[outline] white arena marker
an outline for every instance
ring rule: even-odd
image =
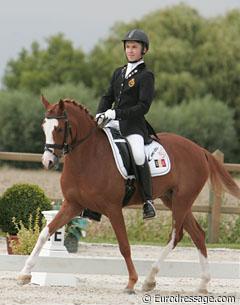
[[[32,276],[31,283],[33,284],[37,284],[41,286],[67,286],[76,287],[77,281],[76,277],[71,274],[61,273],[39,272],[32,272]],[[45,244],[42,249],[39,256],[50,257],[65,257],[70,256],[66,249],[64,245],[64,238],[65,228],[63,227],[55,232],[49,239]],[[50,223],[58,212],[59,211],[53,210],[48,211],[43,211],[44,216],[46,219],[48,224]],[[58,268],[61,269],[61,266]]]

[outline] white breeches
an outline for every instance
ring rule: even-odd
[[[144,143],[144,140],[142,136],[138,134],[133,134],[126,137],[131,147],[131,148],[136,165],[143,165],[145,161]]]
[[[137,134],[133,134],[126,137],[131,147],[132,152],[134,160],[137,166],[138,165],[143,165],[145,161],[144,141],[143,137],[141,135]],[[106,126],[106,127],[110,127],[118,130],[119,132],[120,130],[119,125],[119,121],[115,120],[111,120]]]

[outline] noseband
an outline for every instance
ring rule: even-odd
[[[95,128],[91,129],[89,133],[84,137],[78,141],[74,142],[72,136],[72,131],[70,123],[67,116],[67,112],[65,111],[64,110],[63,115],[57,116],[48,116],[44,117],[47,119],[51,119],[64,120],[64,132],[63,143],[61,144],[50,144],[46,143],[44,149],[44,151],[48,151],[52,153],[54,152],[50,149],[57,149],[62,150],[62,151],[64,155],[72,151],[75,147],[79,145],[89,138],[92,134],[98,127],[96,126]],[[71,139],[71,143],[69,144],[66,142],[70,134]]]

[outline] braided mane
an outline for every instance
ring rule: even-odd
[[[66,98],[66,99],[63,100],[63,102],[68,104],[72,104],[78,107],[82,110],[86,112],[85,113],[90,117],[90,119],[94,121],[94,117],[86,107],[75,101],[76,100]]]

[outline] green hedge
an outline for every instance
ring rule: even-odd
[[[41,125],[43,113],[43,109],[38,97],[37,97],[31,93],[24,91],[0,91],[0,150],[6,151],[25,152],[39,152],[42,150],[43,136]]]
[[[51,103],[57,102],[61,99],[70,98],[68,99],[73,99],[78,102],[85,106],[87,108],[94,114],[95,114],[97,106],[98,106],[98,101],[95,96],[94,94],[94,90],[87,87],[82,83],[80,83],[77,85],[71,83],[67,83],[63,85],[53,85],[47,88],[42,90],[42,92],[47,98]]]
[[[6,190],[3,195],[0,199],[0,228],[5,232],[9,233],[10,235],[14,235],[17,233],[17,229],[12,221],[15,216],[17,224],[21,220],[24,226],[28,227],[29,223],[29,217],[31,213],[32,219],[36,218],[36,211],[50,210],[52,207],[49,200],[46,196],[41,188],[36,185],[30,184],[16,184]]]
[[[175,106],[169,107],[161,101],[155,101],[150,108],[150,112],[147,117],[157,131],[164,131],[173,132],[184,136],[198,143],[212,152],[217,149],[222,150],[225,154],[226,160],[233,162],[240,162],[237,150],[237,138],[234,126],[233,112],[227,105],[222,102],[217,100],[210,96],[205,96],[207,97],[194,99]],[[44,110],[39,97],[25,91],[0,91],[0,150],[5,151],[12,151],[42,153],[45,140],[41,125],[44,115]],[[63,85],[55,85],[45,89],[43,92],[51,103],[57,102],[61,98],[70,98],[80,102],[90,110],[92,114],[95,114],[98,103],[93,92],[82,84],[76,86],[70,83]]]
[[[221,102],[216,100],[210,96],[205,96],[207,97],[191,100],[190,102],[181,104],[170,108],[161,102],[155,102],[152,106],[148,118],[156,130],[162,132],[164,131],[171,132],[187,137],[212,152],[218,149],[224,152],[226,160],[231,161],[234,157],[235,151],[237,147],[237,139],[236,132],[234,128],[233,111]]]
[[[42,153],[45,140],[41,126],[44,116],[45,110],[40,100],[40,96],[35,95],[29,92],[23,91],[0,91],[0,151],[27,152]],[[55,85],[45,89],[41,92],[46,95],[47,99],[52,103],[56,103],[61,99],[67,98],[74,99],[79,102],[80,102],[90,110],[94,114],[97,106],[97,102],[92,91],[82,84],[74,85],[69,83],[64,85]]]

